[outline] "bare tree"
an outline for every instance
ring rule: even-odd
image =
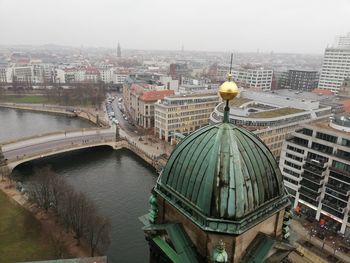
[[[110,244],[110,240],[111,224],[109,219],[108,218],[97,215],[92,214],[88,217],[85,235],[85,236],[89,244],[91,251],[91,256],[92,258],[95,254],[95,253],[97,249],[100,253],[104,253],[108,248]]]
[[[89,216],[90,216],[96,213],[96,209],[91,201],[87,199],[85,195],[81,193],[77,193],[72,196],[72,197],[70,201],[69,218],[70,224],[75,234],[75,240],[76,238],[79,246],[80,242],[80,238],[83,237],[84,232],[86,228]]]
[[[51,201],[51,186],[52,178],[54,175],[50,168],[48,167],[43,167],[45,168],[36,169],[28,185],[28,193],[30,198],[47,212],[50,207]]]
[[[51,243],[54,250],[54,252],[55,258],[60,259],[64,258],[65,245],[64,238],[64,233],[61,231],[60,231],[56,234],[52,234],[51,237]]]
[[[35,171],[28,185],[28,193],[29,197],[47,212],[50,208],[54,211],[66,229],[65,231],[72,230],[79,245],[82,237],[86,238],[90,246],[92,256],[98,251],[104,252],[108,247],[110,243],[110,234],[111,226],[110,221],[108,218],[98,215],[94,203],[83,194],[75,192],[73,188],[65,182],[65,180],[57,175],[48,166]],[[62,248],[63,244],[59,243],[62,235],[54,236],[52,241],[58,256],[62,256]]]

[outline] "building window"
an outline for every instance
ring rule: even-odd
[[[312,144],[311,148],[315,150],[329,154],[332,154],[333,152],[333,148],[325,145],[314,142],[312,142]]]
[[[316,132],[316,138],[330,142],[335,143],[337,142],[337,137],[327,134],[319,132]]]
[[[293,176],[298,177],[300,176],[298,173],[286,168],[283,168],[283,172],[284,172]]]
[[[301,166],[297,165],[286,160],[285,160],[284,164],[298,170],[301,170]]]
[[[350,140],[348,139],[344,139],[343,137],[341,144],[343,146],[345,146],[350,147]]]
[[[286,153],[286,157],[290,158],[299,162],[302,162],[303,158],[299,157],[289,153]]]
[[[350,165],[334,160],[333,161],[332,166],[337,169],[343,171],[350,173]]]
[[[290,145],[287,145],[287,149],[301,154],[304,154],[304,150],[298,148]]]

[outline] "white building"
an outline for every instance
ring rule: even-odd
[[[346,36],[337,37],[334,46],[330,48],[326,48],[325,51],[321,73],[320,75],[318,87],[323,89],[327,89],[332,91],[337,92],[342,84],[345,78],[350,77],[350,33]]]
[[[233,78],[239,85],[244,87],[247,88],[255,88],[263,90],[269,90],[271,89],[273,74],[273,70],[269,69],[259,68],[239,68],[241,69],[236,69],[232,70],[232,74]]]
[[[176,91],[178,91],[179,85],[179,81],[175,79],[174,81],[171,76],[160,76],[160,79],[159,79],[161,83],[165,85],[166,89],[170,89]]]
[[[100,76],[101,80],[105,83],[109,83],[113,82],[114,72],[112,68],[106,68],[98,70],[100,71]]]
[[[344,47],[348,47],[349,49],[350,45],[350,32],[348,32],[347,35],[343,36],[338,36],[335,38],[334,47],[342,48]]]
[[[30,65],[25,65],[21,66],[16,66],[12,68],[13,78],[13,80],[17,80],[15,81],[20,82],[32,83],[33,81],[33,67]]]
[[[284,184],[294,202],[294,208],[305,208],[318,220],[338,222],[336,230],[347,235],[350,233],[350,219],[349,215],[350,207],[350,116],[340,116],[332,118],[332,122],[327,121],[323,121],[302,125],[302,128],[292,133],[292,137],[285,141],[283,144],[280,162],[279,164],[284,178]]]
[[[55,82],[58,83],[66,83],[65,70],[60,68],[56,68],[55,71]]]
[[[219,98],[217,92],[213,93],[201,94],[174,95],[165,97],[163,101],[156,102],[154,109],[155,121],[155,134],[166,141],[172,141],[179,136],[187,135],[209,123],[209,116],[219,102]]]

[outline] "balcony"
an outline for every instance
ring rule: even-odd
[[[308,171],[304,171],[302,174],[302,178],[305,179],[306,179],[314,183],[319,185],[323,185],[324,181],[325,180],[321,177],[317,175],[312,174],[314,173],[309,173]]]
[[[333,210],[338,212],[339,213],[343,214],[345,213],[347,208],[346,209],[346,205],[342,204],[342,202],[338,201],[334,201],[334,198],[330,198],[330,197],[326,195],[326,197],[322,200],[322,204],[325,205]]]
[[[347,197],[350,195],[350,189],[348,189],[343,186],[345,184],[335,184],[328,182],[326,185],[326,187],[343,195]]]
[[[305,162],[312,165],[313,166],[319,167],[320,169],[325,170],[326,170],[327,166],[327,162],[323,160],[318,160],[310,158],[305,158]]]
[[[340,169],[337,168],[333,165],[329,167],[331,171],[333,171],[341,175],[348,176],[350,176],[350,172]]]
[[[347,161],[350,160],[350,153],[339,149],[334,153],[334,157],[335,156],[342,159]]]
[[[306,164],[303,165],[304,171],[308,171],[308,172],[313,174],[319,177],[323,178],[325,175],[325,170],[318,168],[314,166],[312,166],[306,163]]]
[[[308,147],[308,140],[303,139],[298,137],[292,137],[294,138],[288,139],[286,140],[292,143],[296,144],[303,147]]]
[[[342,202],[346,204],[343,206],[346,206],[348,201],[348,197],[338,192],[333,190],[334,189],[327,188],[326,187],[325,192],[329,198],[333,200],[335,202]]]
[[[313,141],[311,148],[312,149],[316,151],[331,155],[332,155],[333,151],[333,148],[325,145],[314,142]]]
[[[309,190],[314,192],[316,193],[320,193],[322,190],[322,185],[318,185],[314,183],[309,181],[309,180],[302,179],[300,182],[300,185],[304,187],[309,189]]]
[[[310,190],[304,186],[302,185],[300,188],[299,193],[315,201],[319,201],[320,199],[320,194],[315,192],[311,190]]]
[[[323,210],[337,217],[342,220],[344,216],[343,213],[342,213],[338,211],[332,207],[328,205],[324,204],[322,204],[322,210]]]

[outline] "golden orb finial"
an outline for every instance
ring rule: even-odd
[[[219,88],[219,92],[222,99],[225,100],[231,100],[235,98],[238,94],[239,91],[238,90],[237,84],[232,80],[232,76],[230,73],[228,76],[228,80],[223,83]]]

